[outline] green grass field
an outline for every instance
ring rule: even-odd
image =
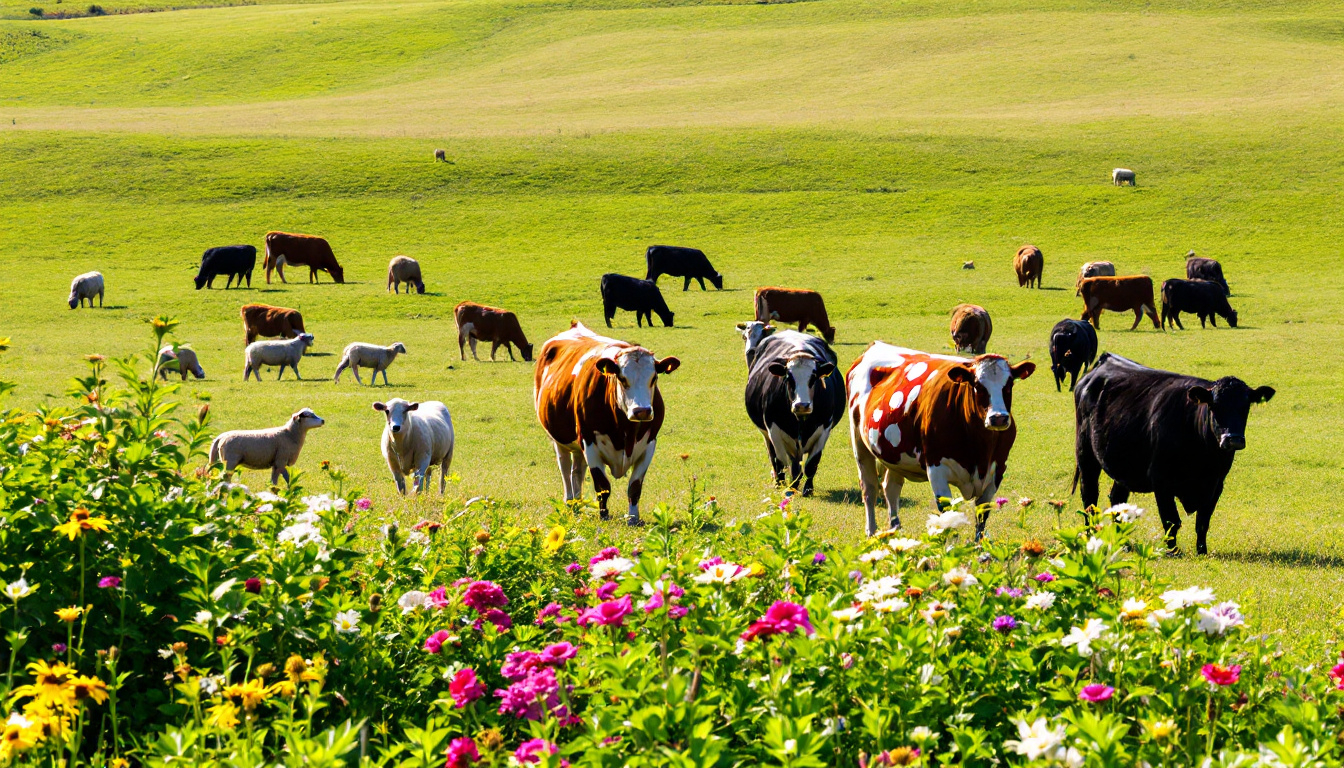
[[[984,304],[995,318],[991,351],[1045,363],[1050,326],[1082,310],[1072,286],[1081,262],[1109,258],[1124,272],[1179,277],[1187,249],[1223,261],[1243,327],[1161,333],[1108,313],[1100,346],[1158,367],[1276,386],[1279,396],[1257,410],[1213,523],[1210,557],[1167,560],[1169,576],[1236,596],[1297,645],[1332,636],[1338,623],[1344,527],[1334,492],[1344,476],[1341,365],[1341,185],[1344,181],[1344,3],[984,1],[967,10],[940,3],[831,0],[785,4],[688,4],[651,1],[355,0],[324,4],[260,5],[56,21],[0,21],[0,334],[13,337],[0,376],[20,383],[12,400],[27,408],[59,398],[89,351],[121,355],[146,347],[145,317],[166,313],[184,321],[177,336],[197,348],[209,378],[185,385],[183,395],[209,394],[218,428],[269,426],[307,405],[329,420],[310,440],[301,464],[314,484],[322,458],[347,467],[380,505],[409,520],[439,507],[438,497],[401,503],[379,455],[375,398],[443,399],[455,415],[460,496],[491,495],[538,519],[561,489],[552,450],[532,415],[530,364],[459,361],[451,308],[466,298],[513,309],[536,344],[578,319],[600,327],[599,274],[643,274],[643,249],[654,242],[701,246],[727,278],[724,291],[680,293],[678,280],[662,282],[678,326],[639,330],[625,313],[613,333],[684,361],[662,384],[669,414],[644,495],[649,503],[685,504],[693,476],[740,517],[756,514],[770,489],[764,450],[740,403],[746,373],[734,324],[751,316],[751,290],[766,283],[816,288],[825,294],[846,364],[874,338],[932,351],[948,349],[947,312],[961,300]],[[330,239],[351,283],[266,285],[258,269],[251,291],[193,291],[190,279],[206,246],[260,242],[270,228],[321,234]],[[1018,436],[1002,495],[1066,499],[1072,471],[1073,407],[1044,370],[1017,389]],[[305,380],[243,384],[239,304],[256,301],[301,309],[318,347],[301,365]],[[863,529],[856,474],[843,427],[825,458],[809,508],[836,540],[857,540]],[[329,381],[343,345],[352,341],[407,343],[386,390]],[[430,291],[421,297],[384,294],[386,261],[402,252],[422,262]],[[93,268],[107,275],[107,308],[71,312],[64,303],[71,276]],[[1047,290],[1017,289],[1010,257],[1026,241],[1045,251]],[[991,520],[992,536],[1045,535],[1055,517],[1039,502],[1023,533],[1010,513]],[[931,504],[926,485],[907,484],[905,519],[918,525]],[[1137,169],[1137,189],[1109,186],[1113,166]],[[453,162],[430,162],[439,146]]]

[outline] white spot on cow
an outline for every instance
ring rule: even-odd
[[[893,355],[889,360],[885,361],[895,368],[903,364],[905,360],[905,358],[899,355]]]
[[[922,376],[928,369],[927,362],[919,361],[912,364],[906,368],[905,373],[907,379],[912,381]]]
[[[876,424],[881,422],[883,412],[880,408],[874,410],[872,416],[872,421]]]
[[[935,369],[930,372],[923,383],[927,385],[931,383],[939,373],[939,369]]]
[[[900,428],[896,423],[891,423],[884,429],[883,436],[894,448],[900,444],[901,434]]]
[[[868,432],[868,441],[871,447],[875,451],[880,451],[879,439],[881,434],[877,428],[870,428]]]
[[[916,385],[911,388],[908,394],[906,402],[906,406],[907,412],[913,405],[920,392],[922,385]]]
[[[898,390],[892,396],[890,400],[890,406],[893,412],[899,409],[904,401],[905,395],[902,391]]]

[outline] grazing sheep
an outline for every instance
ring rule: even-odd
[[[277,380],[281,379],[285,366],[292,367],[296,378],[301,380],[297,366],[306,348],[312,345],[314,338],[312,334],[301,333],[294,338],[285,340],[268,340],[254,342],[248,345],[245,351],[245,382],[254,372],[257,380],[261,381],[260,370],[263,365],[278,366]]]
[[[1076,284],[1076,290],[1075,295],[1080,295],[1083,280],[1093,277],[1106,276],[1116,276],[1115,265],[1109,261],[1096,261],[1086,263],[1081,267],[1079,277]]]
[[[159,374],[167,381],[170,370],[175,370],[180,373],[182,380],[186,381],[189,374],[193,375],[198,379],[203,379],[206,375],[198,361],[195,351],[186,347],[179,347],[175,350],[169,345],[164,347],[159,351],[157,365]]]
[[[83,305],[83,300],[87,299],[89,304],[92,309],[94,296],[98,296],[99,306],[103,307],[104,289],[104,277],[100,272],[94,271],[79,275],[73,279],[68,299],[69,309],[74,309]]]
[[[351,343],[344,349],[343,356],[336,370],[334,381],[338,384],[341,373],[347,368],[351,369],[358,383],[362,384],[359,374],[359,367],[373,368],[374,372],[369,386],[376,384],[377,373],[382,372],[385,385],[389,385],[386,370],[399,354],[408,354],[405,347],[400,341],[386,347],[362,343]]]
[[[410,294],[410,287],[414,286],[419,294],[424,294],[425,290],[420,267],[417,261],[403,255],[397,255],[389,262],[387,285],[395,293],[399,293],[400,284],[404,282],[408,284],[408,294]]]
[[[1122,168],[1115,168],[1112,173],[1112,177],[1113,185],[1118,186],[1123,186],[1127,181],[1130,186],[1136,186],[1136,175],[1133,170]]]
[[[307,433],[310,429],[322,426],[325,422],[310,409],[305,408],[293,414],[285,425],[261,430],[238,430],[225,432],[216,437],[210,446],[210,464],[224,463],[226,478],[239,465],[249,469],[271,469],[271,484],[275,485],[280,476],[289,481],[288,467],[296,463]]]
[[[439,401],[410,402],[394,397],[386,403],[374,402],[373,409],[384,413],[387,421],[382,437],[382,452],[401,494],[406,494],[405,474],[413,474],[416,494],[423,492],[429,476],[431,466],[440,465],[440,495],[446,492],[446,479],[454,452],[454,434],[449,410]]]
[[[446,150],[442,149],[436,149],[434,152],[434,157],[436,162],[440,161],[447,162],[446,157]]]

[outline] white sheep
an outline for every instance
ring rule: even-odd
[[[324,420],[316,415],[311,409],[305,408],[292,415],[287,423],[283,426],[257,430],[239,430],[224,432],[215,438],[210,447],[210,464],[224,463],[226,478],[239,465],[251,469],[271,469],[271,485],[276,484],[279,477],[289,480],[288,467],[296,464],[307,433],[310,429],[323,426]]]
[[[189,348],[179,346],[175,351],[172,345],[166,345],[159,351],[157,365],[159,374],[166,380],[171,369],[180,373],[182,380],[186,380],[189,374],[193,375],[198,379],[205,378],[205,373],[198,360],[195,351]]]
[[[94,271],[79,275],[73,279],[68,300],[69,308],[74,309],[83,305],[83,300],[88,299],[90,309],[93,305],[93,297],[98,296],[99,306],[103,307],[104,287],[105,283],[103,275],[99,272]]]
[[[263,365],[279,366],[277,381],[282,377],[284,368],[289,365],[294,371],[296,378],[301,379],[297,366],[306,348],[312,345],[314,338],[312,334],[300,333],[294,338],[282,340],[265,340],[253,342],[246,347],[244,381],[255,372],[257,381],[261,381],[260,370]]]
[[[1136,182],[1136,175],[1134,171],[1130,169],[1120,168],[1115,168],[1112,172],[1112,177],[1113,185],[1118,186],[1122,186],[1127,183],[1131,186],[1135,186]]]
[[[423,492],[433,465],[440,465],[440,495],[446,492],[446,479],[453,456],[454,444],[454,433],[449,411],[442,402],[428,401],[415,403],[394,397],[386,403],[374,402],[373,409],[385,413],[387,423],[382,436],[382,452],[401,494],[406,494],[405,474],[413,474],[416,494]]]
[[[404,282],[408,284],[408,293],[413,285],[419,294],[424,294],[425,290],[419,263],[415,260],[403,255],[397,255],[389,262],[387,288],[394,290],[394,293],[399,293],[400,284]]]
[[[408,354],[404,345],[400,341],[386,347],[363,343],[351,343],[344,349],[343,356],[335,372],[334,381],[338,383],[342,372],[347,368],[351,369],[357,381],[362,384],[359,374],[359,367],[370,368],[374,371],[370,386],[375,385],[378,372],[382,372],[385,385],[389,385],[386,370],[399,354]]]

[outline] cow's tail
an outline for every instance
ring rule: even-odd
[[[1075,459],[1075,469],[1072,480],[1070,494],[1071,498],[1077,491],[1081,475],[1081,467]]]

